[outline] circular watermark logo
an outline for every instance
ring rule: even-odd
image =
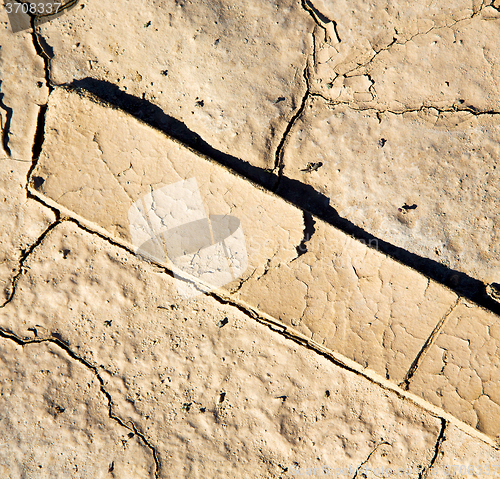
[[[142,256],[164,264],[167,259],[176,267],[178,272],[174,271],[178,293],[185,299],[222,286],[242,275],[248,267],[247,250],[240,220],[232,215],[207,215],[195,178],[191,178],[156,189],[131,205],[128,214],[131,237],[137,253]],[[190,277],[201,281],[190,282]],[[187,278],[178,273],[186,274]]]

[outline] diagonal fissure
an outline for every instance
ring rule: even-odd
[[[277,184],[276,175],[270,174],[261,168],[250,165],[234,157],[228,162],[220,158],[208,155],[206,150],[198,149],[198,145],[184,143],[176,137],[172,137],[168,129],[163,128],[158,120],[145,119],[137,118],[185,146],[191,151],[209,160],[222,165],[226,167],[235,174],[270,191],[299,208],[308,212],[366,245],[374,248],[393,259],[417,271],[436,282],[446,286],[457,294],[470,300],[497,314],[500,314],[500,305],[485,293],[486,286],[479,280],[459,271],[454,270],[433,260],[411,252],[381,239],[341,216],[334,207],[330,205],[330,199],[311,186],[286,176],[283,172],[283,165],[281,164],[282,171]],[[90,93],[90,99],[97,102],[100,97],[96,94],[109,86],[107,82],[97,81],[99,88],[89,91],[81,87],[76,89],[83,94]],[[287,135],[283,135],[281,146],[277,151],[277,158],[281,159],[284,146],[291,128],[300,116],[303,109],[299,109],[287,129]],[[124,93],[123,101],[127,102],[131,95]],[[122,101],[111,103],[122,109]],[[111,96],[105,95],[104,101],[109,102]],[[142,105],[146,100],[135,99]],[[42,198],[38,198],[44,204],[48,205]],[[109,93],[115,92],[114,85]],[[75,89],[75,86],[69,86],[68,89]],[[307,69],[303,72],[307,76]]]
[[[0,305],[0,309],[3,308],[12,301],[16,293],[18,281],[25,272],[25,263],[29,257],[38,246],[42,244],[47,235],[61,222],[58,216],[57,216],[55,221],[48,226],[37,239],[34,243],[33,243],[26,249],[21,251],[21,256],[18,263],[18,270],[16,274],[11,281],[9,286],[7,288],[7,298],[4,303]]]
[[[113,412],[112,405],[113,403],[111,395],[105,388],[105,383],[99,373],[98,369],[85,359],[74,353],[64,341],[58,338],[47,338],[41,339],[23,340],[13,333],[0,328],[0,337],[11,340],[18,345],[23,346],[47,342],[54,344],[62,350],[72,359],[78,362],[91,371],[99,382],[101,392],[106,397],[108,409],[108,416],[120,425],[138,436],[141,440],[144,446],[148,448],[153,456],[155,464],[155,477],[158,479],[161,465],[159,455],[156,450],[147,439],[144,434],[140,432],[132,421],[125,422]]]
[[[402,381],[399,385],[402,389],[407,390],[409,389],[410,382],[424,358],[436,340],[437,338],[451,314],[457,306],[461,298],[460,295],[439,321],[425,342],[415,358]]]
[[[442,443],[446,440],[445,433],[447,426],[447,422],[444,418],[440,418],[441,424],[440,432],[436,441],[434,448],[434,453],[428,466],[423,469],[419,475],[418,479],[426,479],[431,473],[431,477],[435,477],[436,471],[433,471],[434,464],[435,464],[441,451],[441,447]]]

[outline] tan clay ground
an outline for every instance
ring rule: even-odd
[[[499,128],[500,2],[455,0],[449,4],[342,0],[225,1],[149,0],[143,2],[81,0],[57,18],[13,34],[5,6],[0,9],[0,363],[0,478],[285,478],[298,477],[399,478],[480,478],[500,476],[500,417]],[[176,225],[210,216],[211,238],[217,237],[213,217],[238,218],[240,231],[213,246],[233,267],[229,278],[214,253],[208,257],[223,282],[195,272],[203,253],[187,254],[191,270],[151,235],[175,219]],[[183,206],[158,193],[186,179],[197,184]],[[198,198],[204,205],[195,215]]]

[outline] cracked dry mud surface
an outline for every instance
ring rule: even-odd
[[[97,1],[84,2],[84,9],[79,8],[56,23],[44,24],[40,31],[53,51],[51,78],[55,84],[74,84],[86,87],[100,93],[113,92],[113,85],[119,86],[120,90],[158,106],[165,114],[161,120],[163,126],[175,130],[180,119],[194,135],[198,135],[218,150],[256,164],[272,167],[268,151],[274,149],[302,94],[301,77],[305,55],[310,49],[311,39],[309,34],[313,23],[298,1],[290,0],[271,2],[261,0],[250,2],[198,1],[144,2],[139,9],[131,9],[128,2],[124,0],[110,5]],[[93,33],[105,25],[109,33],[103,37]],[[181,132],[186,140],[190,140],[188,132]]]
[[[0,300],[0,305],[9,300],[13,293],[13,284],[21,272],[22,266],[21,261],[38,238],[55,220],[55,216],[53,212],[38,202],[28,198],[26,190],[26,177],[31,165],[29,161],[15,160],[8,158],[0,158],[0,212],[2,220],[0,224],[0,285],[1,289]]]
[[[85,219],[97,224],[113,237],[131,243],[128,227],[128,210],[131,204],[154,188],[190,177],[195,177],[209,214],[232,214],[240,219],[247,243],[248,267],[242,278],[228,284],[228,290],[235,289],[234,299],[240,299],[319,342],[397,382],[401,381],[415,356],[440,319],[456,300],[456,295],[415,272],[404,267],[318,220],[312,238],[306,242],[307,251],[298,257],[297,250],[304,235],[304,219],[299,210],[218,166],[192,153],[120,111],[107,108],[76,93],[57,88],[51,96],[45,124],[45,137],[42,154],[33,174],[44,182],[34,193],[41,193]],[[90,202],[95,206],[90,211],[87,206]]]
[[[88,363],[95,366],[111,399],[112,410],[126,425],[130,420],[159,454],[164,478],[182,475],[189,477],[232,477],[243,469],[249,477],[291,476],[285,472],[296,462],[303,465],[319,462],[337,467],[348,462],[354,466],[360,465],[378,443],[388,442],[372,460],[381,465],[394,463],[402,455],[410,465],[429,464],[440,429],[440,421],[425,411],[368,381],[260,325],[231,305],[222,305],[213,298],[202,296],[189,301],[179,301],[173,279],[155,266],[146,264],[134,256],[79,228],[74,223],[64,222],[53,230],[31,256],[14,300],[0,312],[1,326],[23,340],[56,338]]]
[[[4,9],[0,13],[0,214],[0,360],[3,366],[0,381],[0,470],[3,477],[285,477],[325,475],[375,477],[374,468],[402,468],[406,477],[483,477],[486,466],[500,465],[500,424],[498,288],[498,68],[496,40],[500,22],[498,1],[418,4],[356,1],[203,2],[179,1],[104,4],[87,0],[53,21],[13,35]],[[150,224],[164,222],[163,204],[140,200],[152,191],[189,178],[196,180],[206,215],[235,216],[241,223],[249,263],[244,273],[216,289],[182,272],[174,261],[136,255],[129,207],[140,201]],[[190,282],[201,293],[191,299],[182,296],[179,283]],[[468,469],[447,470],[455,463]]]
[[[106,398],[100,389],[100,385],[92,371],[70,357],[62,349],[50,342],[30,343],[22,346],[11,340],[2,338],[0,349],[2,395],[0,469],[3,477],[106,477],[112,468],[115,477],[126,477],[149,478],[154,476],[155,465],[150,453],[135,434],[109,417]]]
[[[467,423],[492,435],[498,435],[497,425],[500,420],[500,383],[499,354],[500,326],[497,316],[482,310],[475,309],[466,301],[462,300],[450,315],[441,333],[418,369],[410,385],[410,390],[417,391],[430,401],[444,408]],[[429,383],[433,385],[432,390],[425,386]]]
[[[316,31],[314,52],[309,61],[309,91],[302,112],[291,129],[280,161],[283,175],[309,185],[330,200],[330,204],[341,217],[382,240],[433,261],[427,268],[430,275],[440,264],[488,284],[498,280],[498,183],[497,178],[499,117],[497,80],[498,74],[498,50],[491,44],[491,38],[498,36],[500,14],[496,5],[459,2],[425,5],[392,4],[386,8],[386,2],[361,2],[351,5],[325,0],[316,3],[326,17],[335,19],[341,42],[335,42]],[[458,286],[465,278],[451,276],[450,286]],[[319,165],[311,172],[308,165]],[[369,22],[369,29],[361,27]]]
[[[271,187],[290,200],[320,216],[341,217],[350,235],[359,229],[378,240],[383,251],[392,255],[389,244],[403,249],[395,252],[396,258],[466,294],[474,284],[470,298],[479,301],[484,289],[480,284],[497,282],[498,259],[496,166],[498,135],[497,50],[489,39],[497,37],[500,14],[495,1],[417,4],[360,1],[348,4],[330,0],[271,3],[179,2],[146,3],[136,12],[119,3],[111,7],[89,1],[59,20],[39,27],[51,58],[50,80],[56,85],[79,85],[220,161]],[[104,38],[92,32],[102,23],[110,34]],[[322,165],[309,173],[309,165]]]

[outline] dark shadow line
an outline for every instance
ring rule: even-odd
[[[332,21],[321,12],[308,0],[304,0],[305,7],[303,4],[304,9],[312,11],[317,17],[321,23],[325,24],[332,23]],[[324,28],[324,26],[320,25],[318,25],[322,28]]]
[[[487,295],[484,283],[464,273],[447,267],[434,260],[423,257],[387,242],[371,234],[339,215],[335,208],[330,205],[330,199],[310,186],[282,175],[279,187],[275,192],[276,195],[341,230],[369,247],[376,249],[402,264],[408,266],[429,278],[447,287],[456,293],[499,315],[500,315],[500,304]],[[128,113],[154,128],[177,140],[191,150],[206,156],[271,192],[276,183],[276,176],[268,171],[250,164],[236,157],[216,149],[191,130],[181,121],[163,112],[161,108],[144,99],[138,98],[120,90],[118,86],[106,81],[86,77],[65,86],[72,89],[80,89],[89,92],[99,99]]]
[[[13,110],[9,107],[3,102],[4,94],[0,92],[0,108],[6,112],[6,118],[5,125],[3,125],[2,138],[2,144],[4,149],[9,156],[11,156],[11,151],[9,145],[9,137],[12,118]],[[2,83],[0,79],[0,88]]]

